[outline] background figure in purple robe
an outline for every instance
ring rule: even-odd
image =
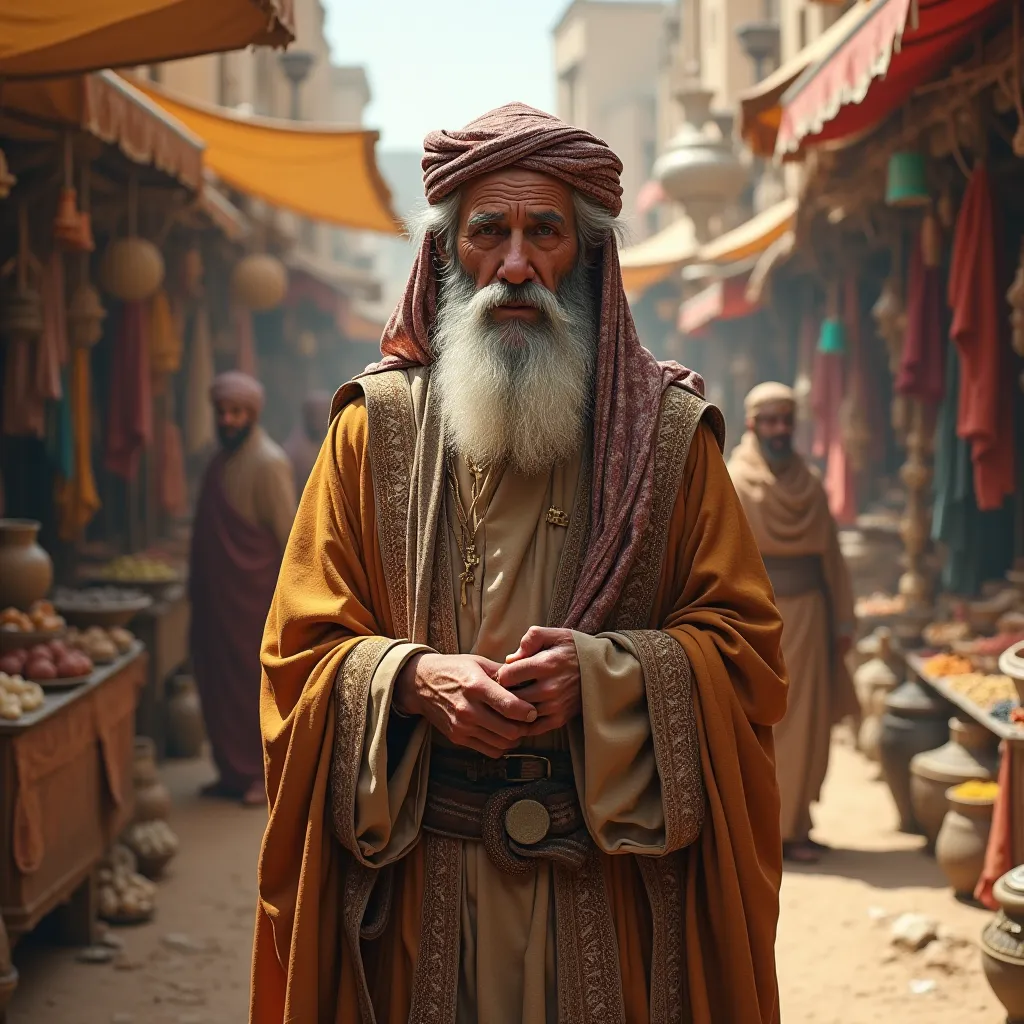
[[[260,654],[263,631],[297,504],[290,460],[257,424],[265,400],[262,385],[249,375],[234,371],[216,377],[211,392],[221,449],[206,470],[195,516],[190,560],[191,652],[208,734],[219,778],[202,791],[207,795],[241,799],[246,805],[265,806],[266,800],[259,716]]]

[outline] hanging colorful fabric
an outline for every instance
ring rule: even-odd
[[[846,351],[846,329],[840,317],[831,315],[822,322],[818,345],[818,351],[825,354],[843,355]]]
[[[150,368],[154,376],[159,376],[176,373],[181,368],[182,354],[182,341],[173,316],[166,291],[161,288],[154,296],[150,303],[149,315],[150,355]]]
[[[86,527],[101,506],[95,483],[92,464],[90,347],[77,345],[72,351],[70,378],[70,400],[69,404],[73,447],[72,469],[69,476],[58,485],[57,502],[60,511],[59,532],[62,540],[72,542],[80,539]]]

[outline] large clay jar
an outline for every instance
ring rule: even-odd
[[[995,796],[972,798],[957,792],[959,787],[950,787],[946,793],[949,806],[938,835],[935,846],[936,861],[959,898],[972,898],[983,868],[991,825]]]
[[[147,737],[136,736],[135,741],[133,771],[133,782],[135,793],[135,810],[133,821],[137,823],[155,820],[167,820],[171,809],[171,794],[160,780],[155,757],[155,746],[152,740]]]
[[[922,834],[922,828],[913,813],[910,790],[911,786],[910,763],[914,756],[937,747],[948,737],[950,708],[948,703],[935,695],[915,679],[909,679],[891,692],[885,700],[886,709],[881,721],[879,746],[882,775],[889,788],[899,814],[901,831],[912,834]]]
[[[985,928],[981,938],[982,965],[987,979],[994,993],[1007,1011],[1007,1024],[1024,1024],[1024,865],[1013,869],[995,883],[993,894],[1002,909]]]
[[[998,759],[995,737],[982,726],[974,722],[952,718],[949,722],[949,741],[939,748],[916,755],[911,761],[911,800],[914,817],[919,822],[928,841],[928,849],[933,850],[947,807],[946,792],[950,787],[973,779],[989,781],[997,777]]]
[[[11,519],[0,519],[0,609],[11,606],[26,610],[36,601],[45,597],[51,587],[53,579],[53,566],[50,557],[36,541],[41,524],[33,520]]]
[[[171,693],[167,702],[167,737],[168,755],[176,758],[191,759],[197,758],[201,755],[205,738],[204,721],[199,697],[194,680],[188,676],[179,676],[171,683]]]
[[[875,656],[863,663],[854,673],[853,682],[862,710],[861,726],[857,738],[858,749],[870,759],[879,761],[880,718],[884,711],[884,703],[886,695],[895,688],[898,680],[889,663],[892,657],[891,636],[888,630],[880,629],[875,634],[877,645]]]
[[[0,1019],[2,1019],[9,1003],[18,984],[18,973],[11,960],[10,949],[7,933],[2,917],[0,917]]]

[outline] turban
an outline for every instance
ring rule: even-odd
[[[751,419],[755,417],[769,404],[787,403],[796,408],[796,397],[792,388],[779,382],[764,382],[754,387],[747,395],[744,403],[746,418]]]
[[[593,471],[590,542],[565,626],[597,632],[618,599],[651,515],[654,489],[654,454],[662,396],[669,385],[681,385],[703,398],[703,379],[675,363],[660,364],[640,343],[624,294],[616,240],[608,239],[601,255],[601,288],[593,426]],[[459,131],[434,131],[426,137],[422,165],[427,201],[436,205],[474,178],[509,166],[527,168],[559,179],[617,216],[621,210],[621,161],[603,141],[548,114],[516,102],[485,114]],[[428,232],[417,254],[404,295],[384,331],[381,346],[384,359],[366,372],[428,365],[432,360],[430,342],[437,308],[438,261],[433,239]],[[720,445],[724,440],[724,428],[719,415],[715,421]]]
[[[229,371],[216,376],[210,390],[210,397],[213,402],[224,400],[234,402],[250,409],[254,417],[258,417],[262,411],[265,395],[263,386],[256,378],[240,371]]]

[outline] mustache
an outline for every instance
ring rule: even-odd
[[[536,282],[526,282],[522,284],[512,284],[502,281],[496,281],[476,291],[468,305],[471,315],[480,316],[487,315],[497,308],[508,305],[522,305],[534,307],[551,323],[561,326],[568,325],[570,319],[568,311],[556,294]]]

